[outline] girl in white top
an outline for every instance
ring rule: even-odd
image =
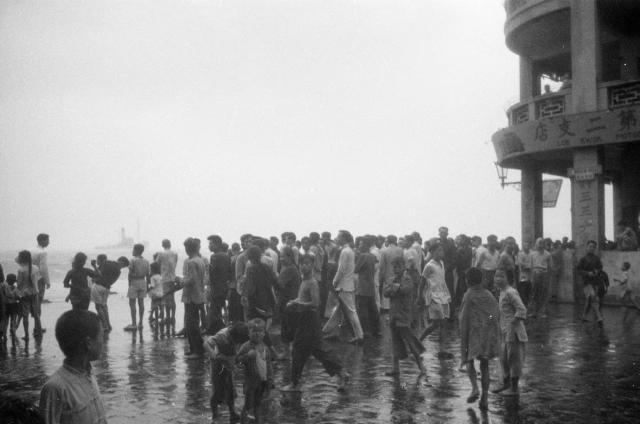
[[[424,268],[422,275],[423,278],[420,290],[420,297],[426,307],[429,324],[420,337],[420,341],[424,340],[427,336],[442,325],[443,320],[449,318],[450,312],[449,304],[451,300],[451,296],[445,282],[445,272],[443,260],[444,252],[443,247],[439,244],[433,244],[430,249],[431,259]]]

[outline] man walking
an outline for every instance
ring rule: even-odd
[[[338,262],[338,267],[332,285],[338,299],[338,306],[334,308],[333,312],[323,329],[326,338],[337,337],[338,326],[344,314],[351,324],[354,333],[354,337],[348,342],[353,343],[358,343],[362,341],[363,337],[363,333],[356,310],[355,299],[355,278],[354,274],[355,264],[355,255],[350,245],[354,241],[352,236],[347,230],[341,230],[338,235],[337,242],[342,248]]]

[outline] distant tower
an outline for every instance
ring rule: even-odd
[[[505,0],[506,15],[505,34],[507,46],[520,57],[520,101],[507,110],[509,126],[494,134],[493,141],[499,165],[521,170],[522,239],[530,242],[543,235],[542,204],[542,172],[571,178],[572,238],[580,249],[591,239],[601,242],[604,238],[604,183],[612,184],[614,193],[614,224],[623,221],[637,230],[640,207],[640,1],[630,0]],[[556,90],[545,94],[542,86],[556,80]]]

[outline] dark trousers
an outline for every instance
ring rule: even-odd
[[[240,296],[235,288],[231,288],[228,292],[228,298],[227,296],[228,304],[228,320],[231,322],[235,322],[244,321],[244,314]]]
[[[356,295],[356,305],[358,317],[365,335],[380,334],[380,327],[379,312],[375,300],[375,296],[370,296]]]
[[[319,284],[319,289],[320,301],[318,311],[321,311],[320,316],[322,316],[322,314],[325,310],[329,291],[329,283],[326,281],[321,281]]]
[[[445,269],[445,282],[450,294],[454,301],[452,306],[457,307],[458,305],[456,301],[455,295],[454,278],[453,268],[451,269]]]
[[[519,281],[517,285],[517,290],[519,293],[522,301],[525,306],[528,307],[531,299],[531,294],[532,286],[530,281],[526,280],[524,281]]]
[[[460,306],[465,293],[467,289],[466,276],[466,271],[459,271],[457,274],[458,277],[456,290],[455,291],[455,295],[453,295],[454,300],[454,304],[456,308]],[[453,310],[451,314],[453,317]]]
[[[203,354],[203,342],[199,327],[199,314],[200,304],[189,303],[185,303],[185,330],[189,344],[191,354]]]
[[[340,360],[327,343],[321,341],[313,346],[308,346],[302,347],[294,345],[292,351],[291,380],[293,384],[298,384],[307,359],[312,355],[319,361],[321,362],[327,373],[331,376],[341,373],[342,365]]]
[[[225,327],[222,315],[222,311],[225,306],[225,297],[216,296],[209,298],[208,314],[207,319],[207,333],[211,334],[215,334],[221,329]]]

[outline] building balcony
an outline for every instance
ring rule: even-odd
[[[530,98],[514,105],[507,110],[509,126],[496,132],[492,138],[499,164],[506,167],[519,168],[532,159],[552,163],[552,168],[544,171],[556,175],[564,175],[570,161],[570,151],[576,148],[632,143],[640,142],[640,80],[603,82],[598,85],[598,107],[595,111],[576,113],[573,109],[571,88]]]
[[[514,105],[508,109],[507,114],[510,126],[521,124],[525,122],[553,117],[567,113],[571,104],[571,89],[567,89],[556,92],[534,97]]]
[[[521,124],[528,121],[539,120],[572,113],[572,97],[571,88],[558,91],[537,96],[515,104],[507,110],[507,114],[509,126]],[[640,105],[640,80],[635,80],[631,81],[616,81],[598,84],[598,110],[609,110],[626,107]]]

